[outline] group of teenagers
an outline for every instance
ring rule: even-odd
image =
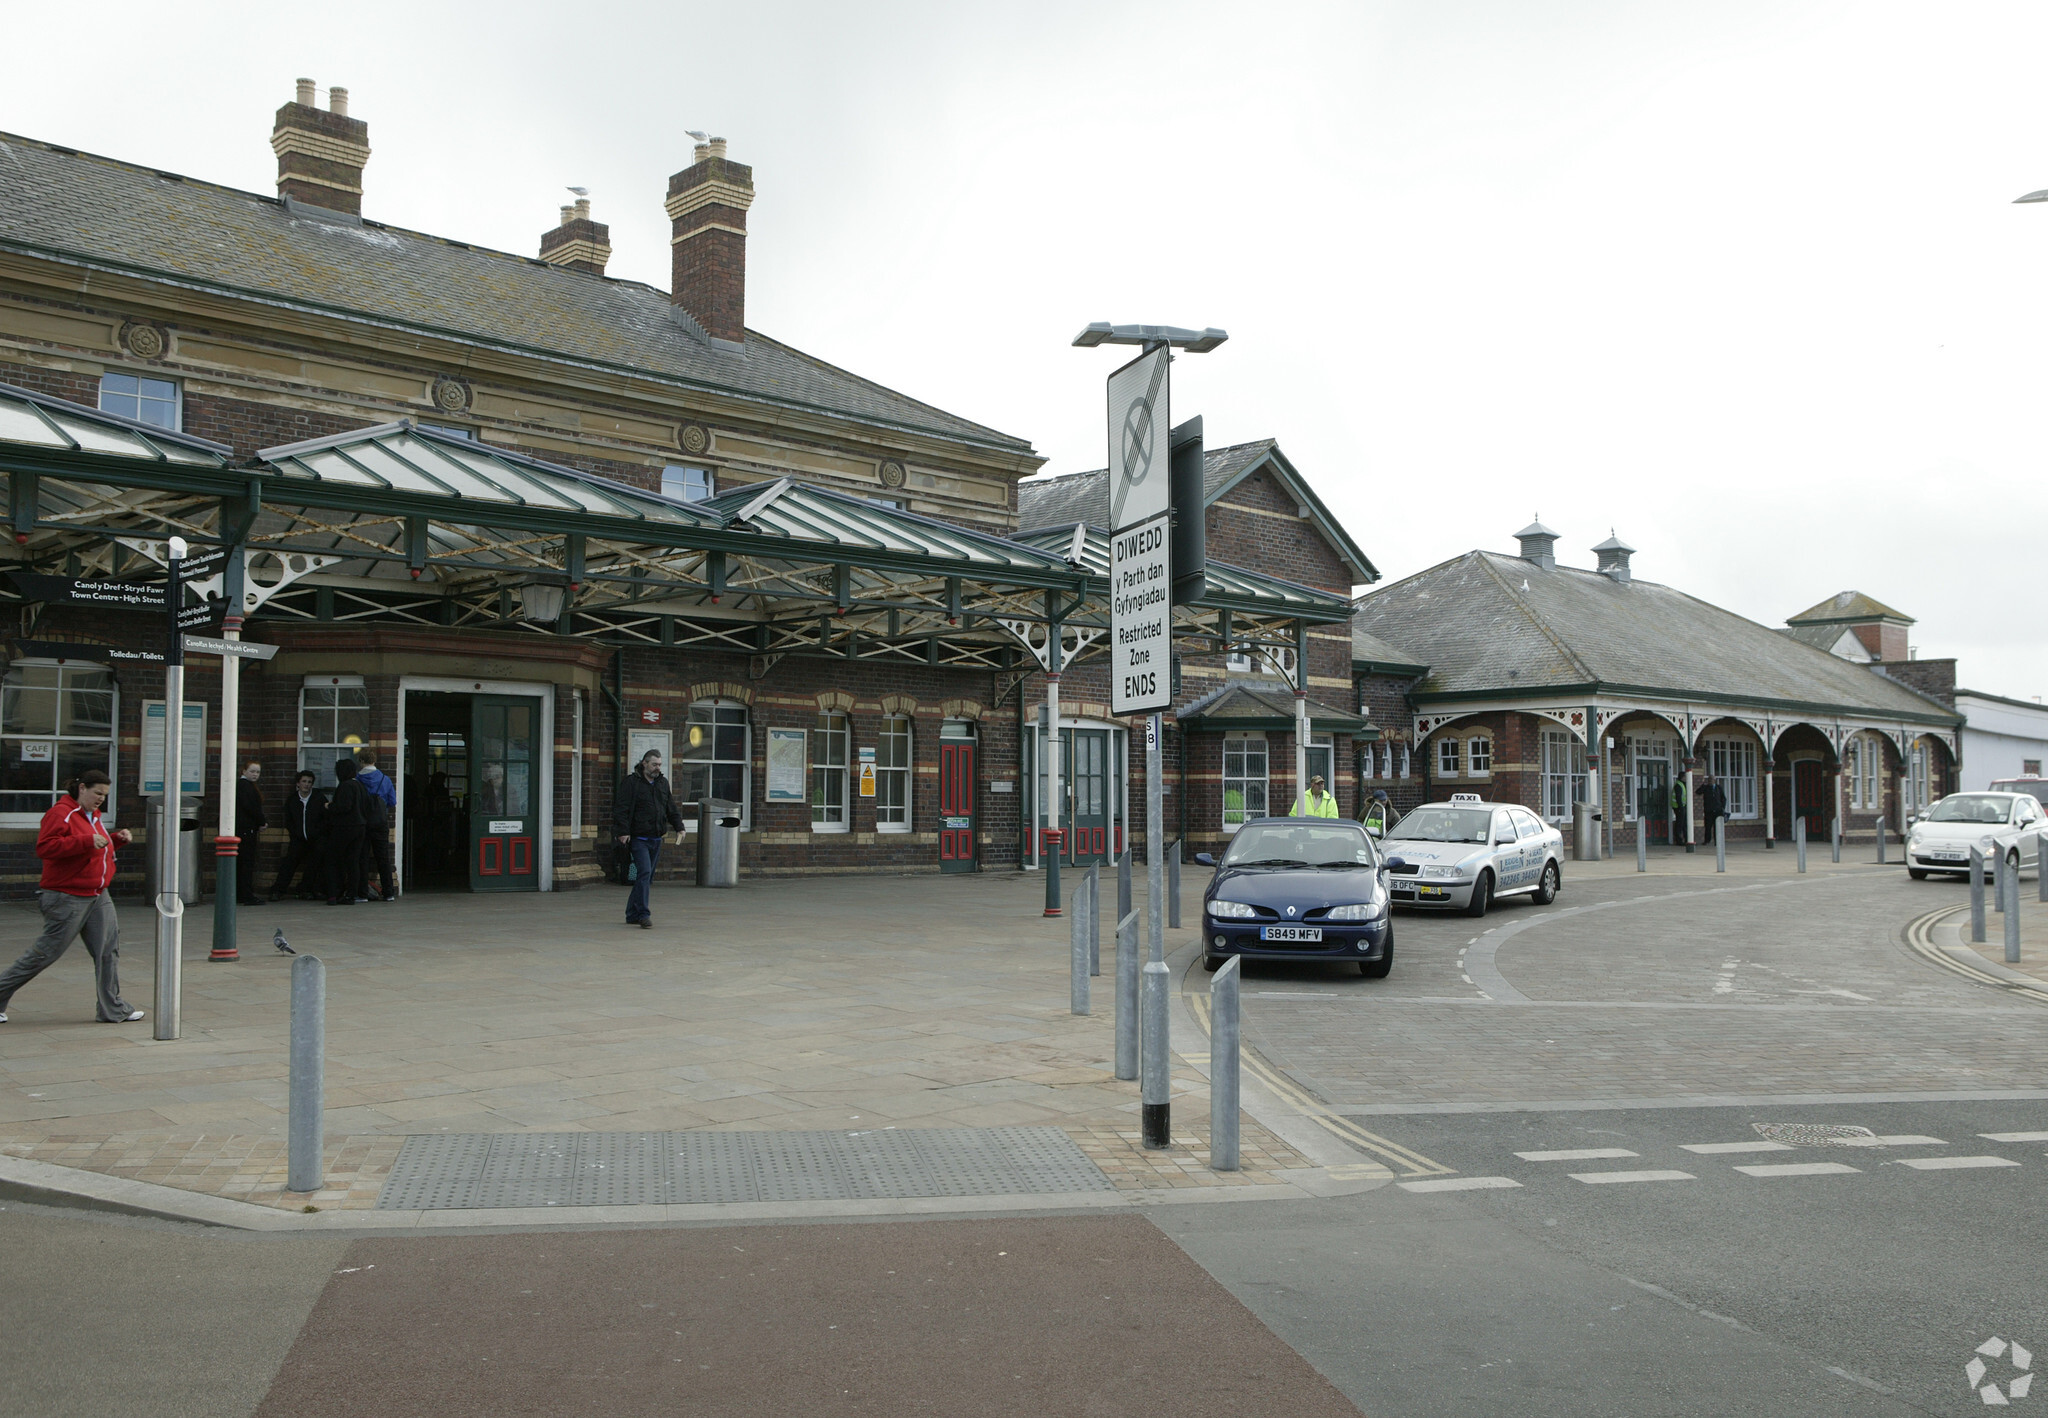
[[[118,849],[132,844],[131,832],[108,824],[105,813],[112,782],[103,770],[82,772],[55,800],[40,822],[35,850],[41,865],[38,900],[44,926],[32,946],[0,975],[0,1025],[8,1022],[7,1010],[16,992],[62,957],[81,936],[94,966],[96,1019],[103,1023],[133,1023],[146,1017],[122,997],[119,980],[118,917],[110,892]],[[280,900],[297,881],[302,899],[324,899],[334,906],[395,898],[388,827],[396,804],[395,785],[377,768],[375,752],[368,750],[335,763],[336,788],[322,791],[313,772],[301,770],[283,808],[289,842],[269,899]],[[261,765],[250,762],[237,783],[236,827],[244,888],[238,895],[243,905],[261,903],[255,891],[258,833],[270,823],[260,787]],[[377,875],[379,890],[372,896],[368,878]]]

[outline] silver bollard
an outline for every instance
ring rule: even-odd
[[[318,1191],[323,1183],[324,1059],[325,971],[320,958],[301,954],[292,962],[290,1002],[290,1063],[288,1129],[288,1191],[304,1193]]]
[[[1087,898],[1089,887],[1084,877],[1075,890],[1069,911],[1070,935],[1070,1014],[1087,1016],[1090,1012],[1089,945],[1087,935],[1089,908]]]
[[[1805,874],[1807,870],[1807,847],[1805,817],[1796,817],[1794,821],[1794,838],[1798,873]]]
[[[1170,1145],[1170,1100],[1171,1084],[1168,1063],[1168,1004],[1169,968],[1163,960],[1146,961],[1143,972],[1143,1077],[1141,1085],[1141,1143],[1147,1149],[1163,1149]]]
[[[1179,929],[1181,925],[1181,899],[1180,895],[1182,855],[1182,843],[1175,841],[1171,855],[1166,860],[1166,922],[1169,929]]]
[[[1992,908],[1996,913],[2003,913],[2005,909],[2004,878],[2007,873],[2005,860],[2003,854],[1995,851],[1987,862]]]
[[[1986,939],[1985,886],[1984,857],[1980,850],[1973,846],[1970,850],[1969,867],[1971,938],[1972,943],[1984,943]]]
[[[1088,898],[1088,919],[1086,928],[1089,945],[1089,972],[1091,976],[1100,976],[1100,875],[1099,866],[1091,866],[1087,872]]]
[[[2048,903],[2048,849],[2048,840],[2037,835],[2037,872],[2039,900]]]
[[[2004,959],[2009,964],[2018,964],[2021,960],[2021,923],[2019,909],[2019,873],[2015,868],[2004,871],[2004,894],[2010,898],[2005,901],[2004,940]]]
[[[1832,844],[1833,862],[1839,864],[1841,860],[1842,836],[1841,822],[1839,816],[1832,821]]]
[[[1636,823],[1636,846],[1637,872],[1647,872],[1647,830],[1645,817],[1638,816]]]
[[[1119,921],[1116,930],[1116,1003],[1115,1024],[1116,1040],[1115,1067],[1116,1077],[1121,1080],[1136,1080],[1139,1075],[1138,1000],[1140,961],[1137,933],[1138,913],[1132,910]]]
[[[1125,852],[1119,856],[1117,863],[1118,869],[1118,894],[1117,917],[1120,920],[1132,911],[1132,851],[1127,845]]]
[[[1212,978],[1210,990],[1210,1081],[1211,1103],[1210,1132],[1210,1165],[1213,1171],[1234,1171],[1240,1168],[1240,1000],[1241,956],[1231,956]]]
[[[1716,816],[1715,820],[1716,872],[1726,873],[1726,859],[1725,816]]]
[[[1887,860],[1887,843],[1886,826],[1881,818],[1876,825],[1876,840],[1877,860],[1878,864],[1885,864]]]

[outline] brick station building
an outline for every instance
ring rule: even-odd
[[[1035,862],[1041,842],[1026,827],[1045,764],[1025,726],[1045,687],[1034,651],[1052,622],[1099,654],[1098,576],[1020,517],[1020,483],[1043,463],[1029,444],[805,355],[745,326],[746,232],[754,175],[713,138],[666,184],[673,257],[669,290],[607,276],[609,229],[578,201],[527,257],[380,224],[365,193],[369,130],[335,87],[324,110],[306,81],[274,119],[277,195],[250,193],[7,134],[8,179],[0,187],[0,386],[0,449],[15,537],[7,569],[120,582],[159,576],[164,535],[247,547],[247,566],[219,586],[277,658],[242,673],[240,757],[263,762],[272,804],[301,765],[329,780],[337,756],[372,745],[402,787],[398,853],[408,885],[543,890],[593,882],[608,871],[612,786],[648,746],[664,749],[677,791],[740,803],[743,871],[941,870]],[[138,797],[146,704],[161,695],[161,630],[149,616],[16,596],[7,605],[6,721],[0,725],[0,889],[28,888],[35,818],[77,768],[110,765],[125,813]],[[1220,459],[1210,603],[1180,618],[1185,644],[1275,653],[1312,619],[1311,687],[1343,698],[1342,621],[1366,562],[1272,447]],[[1101,674],[1085,659],[1070,669],[1080,795],[1093,823],[1126,810],[1124,724],[1109,717]],[[193,658],[187,694],[207,708],[209,796],[218,790],[219,661]],[[1236,674],[1222,658],[1187,665],[1189,686],[1217,686]],[[1089,832],[1064,849],[1101,858],[1114,832]]]
[[[1568,827],[1576,800],[1604,805],[1620,842],[1631,843],[1639,822],[1653,845],[1685,842],[1685,816],[1674,813],[1675,785],[1690,784],[1692,841],[1706,841],[1699,787],[1709,774],[1728,792],[1730,840],[1791,839],[1794,816],[1805,818],[1810,839],[1825,840],[1839,819],[1846,836],[1870,838],[1880,822],[1901,833],[1908,813],[1955,789],[1961,716],[1953,709],[1954,662],[1909,659],[1902,617],[1859,596],[1823,626],[1825,603],[1777,631],[1631,573],[1632,548],[1613,535],[1595,546],[1596,570],[1558,565],[1555,533],[1537,521],[1518,533],[1520,555],[1475,550],[1363,596],[1353,623],[1356,694],[1387,733],[1362,756],[1362,778],[1402,809],[1461,790],[1522,805]],[[1853,661],[1840,652],[1843,638],[1868,650]]]

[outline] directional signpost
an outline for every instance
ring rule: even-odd
[[[1168,971],[1164,961],[1163,725],[1161,711],[1171,706],[1174,524],[1170,398],[1171,348],[1205,353],[1228,337],[1220,330],[1191,331],[1168,327],[1092,324],[1073,343],[1086,347],[1107,343],[1142,345],[1142,354],[1110,375],[1107,386],[1109,473],[1112,713],[1145,716],[1148,955],[1143,984],[1141,1110],[1143,1142],[1147,1148],[1166,1148],[1170,1134],[1170,1081],[1167,1038]],[[1200,517],[1198,479],[1194,484],[1196,507],[1180,509],[1183,515]]]

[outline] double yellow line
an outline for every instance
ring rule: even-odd
[[[1350,1179],[1367,1180],[1449,1175],[1456,1171],[1364,1128],[1333,1111],[1263,1059],[1254,1048],[1241,1045],[1240,1062],[1297,1111],[1351,1146],[1384,1159],[1384,1163],[1364,1163]],[[1209,1004],[1207,994],[1184,990],[1183,996],[1205,1037],[1211,1032]]]
[[[2026,999],[2033,1004],[2048,1007],[2048,993],[2003,979],[1948,954],[1932,941],[1932,929],[1945,918],[1967,912],[1967,905],[1938,909],[1914,920],[1905,929],[1904,937],[1907,947],[1930,963],[1971,980]]]

